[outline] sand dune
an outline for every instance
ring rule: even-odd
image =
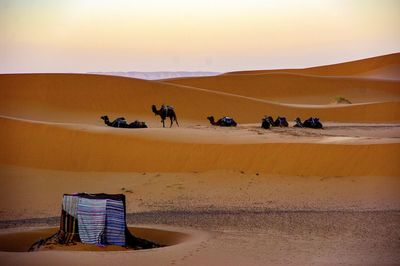
[[[117,77],[89,75],[59,74],[34,74],[30,75],[0,75],[0,113],[12,116],[38,120],[98,123],[100,116],[104,114],[129,116],[136,119],[154,117],[151,111],[150,105],[165,103],[173,105],[177,109],[178,119],[203,123],[207,123],[206,117],[211,114],[217,117],[225,115],[232,116],[241,123],[252,123],[259,122],[264,115],[283,115],[292,120],[298,116],[302,117],[317,116],[326,121],[371,122],[393,122],[400,121],[400,102],[394,101],[355,105],[317,106],[307,106],[287,105],[258,98],[259,95],[245,96],[244,90],[239,91],[240,95],[234,93],[209,90],[188,86],[166,84],[162,82],[156,82]],[[376,91],[381,89],[386,92],[377,92],[389,98],[399,90],[393,84],[389,83],[381,85]],[[287,90],[286,95],[290,95],[293,91]],[[359,91],[363,95],[364,89]]]
[[[400,174],[400,167],[397,163],[400,153],[400,144],[380,144],[362,145],[294,143],[222,144],[204,143],[192,143],[164,140],[162,133],[151,138],[121,130],[116,131],[111,129],[99,131],[59,126],[48,123],[34,123],[25,121],[2,118],[0,121],[4,128],[1,132],[0,136],[3,142],[0,160],[2,164],[18,165],[27,167],[76,171],[159,172],[175,172],[206,171],[212,169],[224,169],[241,170],[276,175],[303,176],[343,176],[382,175],[395,176]]]
[[[186,78],[167,80],[168,83],[184,85],[207,89],[216,91],[220,91],[281,102],[297,103],[320,104],[329,104],[338,96],[344,97],[355,103],[378,101],[400,100],[400,82],[396,81],[390,81],[372,80],[360,78],[338,77],[326,77],[289,73],[281,72],[283,73],[275,73],[244,75],[224,75],[211,77],[191,78]]]
[[[211,77],[180,78],[167,80],[163,82],[178,84],[254,97],[282,102],[317,104],[328,104],[336,97],[340,96],[348,99],[354,103],[396,100],[400,100],[400,54],[394,54],[385,56],[333,65],[302,69],[265,70],[232,72],[217,76]]]
[[[342,63],[301,69],[290,69],[268,70],[239,71],[226,73],[225,75],[238,74],[260,74],[282,72],[287,72],[301,74],[307,74],[325,76],[361,76],[375,78],[386,78],[400,80],[400,53],[395,53],[386,55]],[[382,73],[387,71],[386,75],[375,75],[378,71]]]
[[[359,74],[358,76],[363,77],[380,79],[395,80],[400,80],[400,64],[392,65],[391,65],[375,69],[365,72]]]

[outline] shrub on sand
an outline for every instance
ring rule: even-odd
[[[339,104],[352,104],[352,102],[344,97],[340,96],[336,96],[338,97],[335,97],[334,103]]]

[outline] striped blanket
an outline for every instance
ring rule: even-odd
[[[65,195],[63,196],[62,209],[64,210],[70,215],[74,217],[78,216],[77,215],[77,209],[78,199],[79,199],[78,195]]]
[[[64,195],[62,203],[62,210],[60,222],[60,228],[61,232],[60,237],[60,243],[66,244],[74,240],[78,239],[78,222],[76,212],[78,201],[78,195]]]
[[[104,244],[104,236],[106,216],[106,211],[107,199],[89,199],[80,197],[78,201],[77,209],[77,213],[79,228],[79,235],[82,242],[83,243],[93,244],[100,245]]]
[[[106,210],[106,216],[105,237],[106,243],[109,244],[123,246],[125,245],[125,221],[124,206],[123,201],[119,201],[110,199],[107,199]]]

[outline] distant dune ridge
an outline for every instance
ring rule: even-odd
[[[287,72],[300,74],[304,74],[326,76],[357,76],[373,78],[400,80],[400,53],[395,53],[386,55],[380,56],[348,62],[330,65],[306,68],[302,69],[290,69],[268,70],[260,70],[238,71],[226,73],[224,75],[247,74],[261,74],[281,72]]]
[[[166,71],[146,72],[132,71],[124,72],[118,71],[120,72],[89,72],[88,74],[108,75],[135,78],[149,80],[156,80],[173,78],[186,77],[210,76],[214,76],[220,74],[219,72],[194,71]]]
[[[211,77],[187,78],[169,79],[168,83],[183,85],[225,92],[271,100],[280,102],[293,103],[316,104],[328,104],[338,97],[344,97],[354,103],[363,103],[367,102],[400,100],[399,96],[400,68],[400,53],[334,65],[302,69],[263,70],[232,72],[217,76]]]

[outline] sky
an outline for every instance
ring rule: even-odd
[[[223,72],[235,70],[291,68],[298,68],[329,64],[393,53],[400,52],[400,0],[219,0],[143,0],[0,0],[0,73],[127,71],[213,71]]]

